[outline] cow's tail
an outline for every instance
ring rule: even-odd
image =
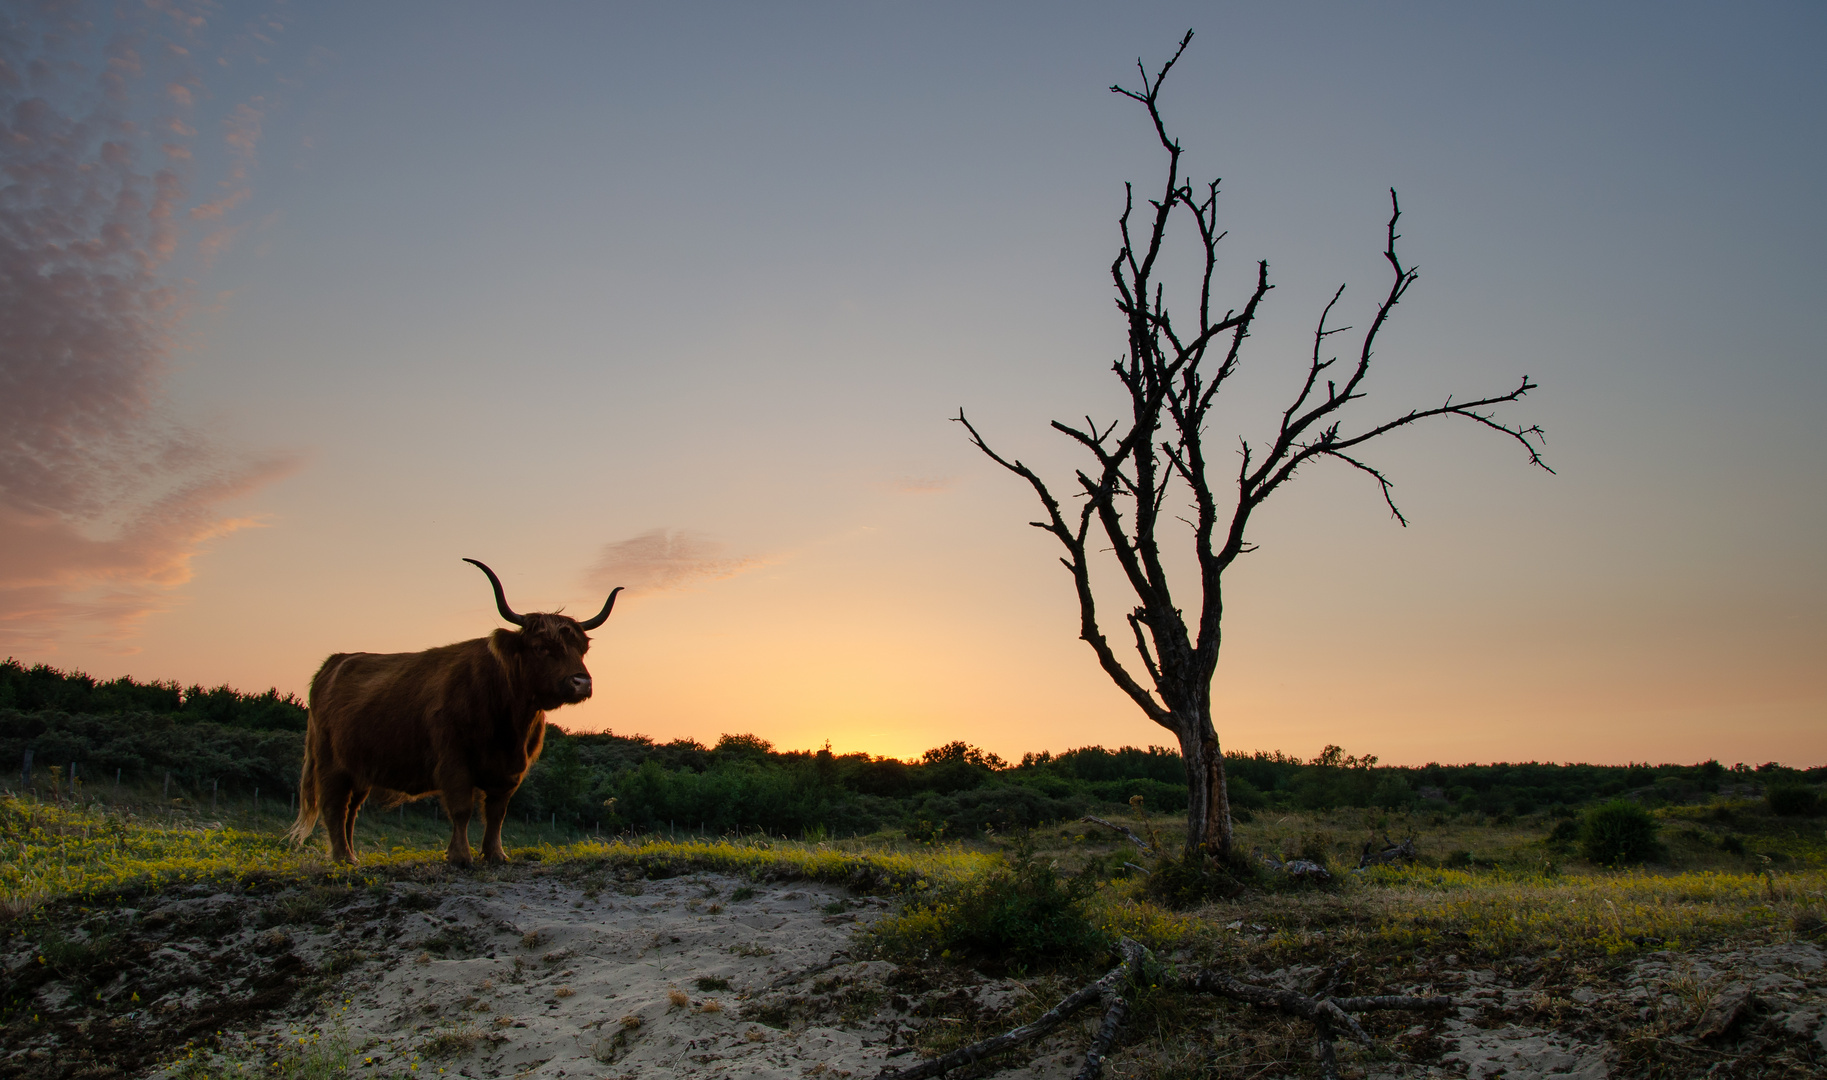
[[[316,768],[310,741],[307,739],[299,786],[297,817],[288,833],[288,838],[294,846],[301,846],[314,831],[320,815],[316,778]]]
[[[314,831],[320,815],[317,778],[311,735],[316,733],[311,731],[305,740],[304,757],[298,792],[298,812],[294,823],[288,832],[288,838],[294,846],[301,846]]]

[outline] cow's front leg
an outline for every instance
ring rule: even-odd
[[[508,862],[501,843],[502,827],[514,787],[503,787],[485,791],[485,832],[483,840],[483,857],[491,862]]]
[[[452,831],[446,855],[448,863],[460,867],[469,867],[473,861],[468,836],[468,829],[473,812],[475,789],[467,783],[457,786],[445,787],[441,793],[441,798],[452,826]]]

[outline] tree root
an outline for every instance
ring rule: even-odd
[[[1072,993],[1033,1022],[902,1070],[885,1068],[874,1080],[913,1080],[937,1076],[1041,1037],[1096,1000],[1105,1006],[1104,1016],[1076,1080],[1098,1080],[1112,1045],[1119,1035],[1130,1004],[1130,991],[1141,969],[1155,960],[1151,951],[1125,937],[1118,943],[1122,962],[1098,980]],[[1390,1009],[1420,1011],[1452,1007],[1451,998],[1392,995],[1334,998],[1245,982],[1210,968],[1159,983],[1163,987],[1214,994],[1303,1017],[1315,1026],[1316,1055],[1326,1080],[1339,1080],[1334,1038],[1341,1032],[1368,1049],[1374,1043],[1352,1014]]]

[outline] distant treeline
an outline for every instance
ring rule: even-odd
[[[568,734],[551,727],[543,759],[515,799],[515,809],[589,828],[644,830],[672,826],[716,832],[755,827],[791,834],[822,828],[836,835],[896,826],[916,837],[954,836],[1021,828],[1103,811],[1139,796],[1150,813],[1185,813],[1188,794],[1180,754],[1163,747],[1082,748],[1059,754],[1030,754],[1014,765],[959,741],[929,750],[916,763],[825,750],[780,752],[753,735],[726,735],[712,748],[689,739],[660,744],[639,736]],[[1575,808],[1622,795],[1650,805],[1699,801],[1717,793],[1755,795],[1772,783],[1821,783],[1827,769],[1795,770],[1776,765],[1593,765],[1522,764],[1392,767],[1330,747],[1309,761],[1276,752],[1226,756],[1233,808],[1241,819],[1262,811],[1355,807],[1511,818],[1534,814],[1572,815]]]
[[[552,725],[543,757],[514,799],[513,813],[607,831],[664,829],[844,835],[893,828],[922,839],[1026,828],[1092,813],[1124,812],[1137,795],[1150,814],[1184,813],[1188,794],[1180,755],[1170,748],[1087,747],[1056,754],[1029,754],[1014,764],[960,741],[934,747],[915,761],[819,751],[780,751],[754,735],[724,735],[713,747],[688,739],[659,743],[643,736],[568,733]],[[158,782],[167,771],[181,787],[197,792],[216,781],[225,792],[246,796],[256,786],[275,796],[297,784],[305,709],[293,696],[120,680],[106,682],[9,660],[0,665],[0,766],[16,777],[29,747],[40,784],[48,767],[74,764],[86,782]],[[1827,768],[1795,770],[1776,765],[1563,765],[1538,763],[1393,767],[1330,747],[1311,760],[1267,752],[1226,757],[1232,802],[1239,817],[1265,811],[1354,807],[1505,818],[1539,814],[1570,816],[1575,808],[1621,795],[1649,805],[1698,801],[1718,793],[1756,795],[1770,784],[1827,782]]]
[[[26,667],[11,657],[0,663],[0,708],[27,713],[51,712],[98,715],[143,714],[170,718],[177,723],[208,723],[257,731],[306,731],[306,705],[295,696],[270,689],[261,694],[243,694],[223,685],[210,690],[196,685],[185,688],[175,681],[142,683],[127,677],[104,682],[80,672],[67,673],[43,664]]]

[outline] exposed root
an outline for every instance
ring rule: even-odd
[[[874,1080],[911,1080],[937,1076],[1042,1036],[1096,1000],[1105,1004],[1105,1016],[1088,1050],[1077,1080],[1098,1080],[1110,1050],[1119,1035],[1130,1004],[1128,993],[1139,970],[1154,959],[1150,950],[1125,937],[1119,944],[1122,962],[1098,980],[1074,992],[1035,1021],[900,1071],[886,1067]],[[1176,989],[1209,993],[1300,1016],[1315,1025],[1316,1055],[1326,1080],[1339,1080],[1334,1040],[1340,1032],[1367,1048],[1373,1045],[1370,1037],[1352,1014],[1390,1009],[1419,1011],[1449,1008],[1453,1002],[1447,996],[1423,997],[1393,995],[1335,998],[1245,982],[1210,968],[1162,984]]]

